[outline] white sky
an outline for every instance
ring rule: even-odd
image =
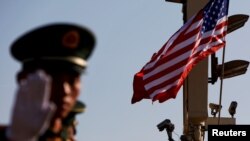
[[[149,100],[144,100],[133,105],[130,104],[133,92],[132,86],[134,74],[139,71],[150,58],[152,54],[158,50],[168,39],[173,33],[183,25],[181,9],[182,5],[174,3],[166,3],[165,0],[122,0],[71,0],[50,0],[36,1],[32,0],[18,1],[0,0],[0,54],[1,58],[0,65],[0,87],[1,91],[0,98],[0,124],[8,124],[13,100],[16,87],[15,79],[15,75],[20,66],[16,61],[12,59],[9,53],[9,47],[14,40],[28,30],[41,25],[54,22],[70,22],[80,24],[89,28],[95,33],[97,41],[96,48],[89,61],[89,66],[86,74],[82,76],[83,84],[82,94],[79,98],[87,104],[87,109],[85,113],[78,116],[79,123],[78,130],[78,136],[79,140],[98,141],[136,141],[140,140],[147,141],[164,141],[168,139],[166,132],[159,132],[156,125],[167,118],[171,120],[175,125],[175,130],[174,139],[178,140],[183,131],[182,122],[182,88],[179,92],[176,99],[169,100],[161,104],[157,102],[153,103]],[[222,116],[230,117],[227,110],[232,100],[238,102],[237,112],[235,116],[238,124],[249,124],[250,122],[249,100],[250,98],[248,89],[250,80],[250,73],[248,72],[244,75],[233,78],[224,80],[222,106]],[[232,33],[227,36],[226,56],[225,61],[230,61],[235,59],[250,60],[249,49],[249,41],[250,25],[248,21],[244,27]],[[229,15],[240,14],[250,14],[250,1],[246,0],[241,1],[231,0],[230,2]],[[209,102],[219,103],[219,81],[214,85],[209,84]],[[221,55],[222,49],[217,54],[221,63]]]

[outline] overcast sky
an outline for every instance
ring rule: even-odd
[[[16,88],[15,75],[20,68],[20,64],[11,58],[9,51],[9,47],[13,41],[25,32],[38,26],[45,24],[57,22],[70,22],[79,24],[88,28],[94,32],[97,40],[95,51],[89,60],[89,66],[86,73],[82,77],[82,90],[80,98],[87,106],[86,112],[77,117],[79,121],[78,132],[77,138],[81,141],[147,141],[164,141],[168,139],[166,132],[159,132],[156,125],[167,118],[175,124],[175,128],[173,138],[177,141],[182,133],[183,128],[182,95],[182,87],[175,99],[171,99],[161,104],[157,102],[153,103],[149,100],[143,100],[135,104],[131,105],[131,100],[133,92],[132,86],[134,74],[139,71],[150,58],[152,54],[158,50],[183,24],[181,8],[181,4],[165,2],[165,0],[74,0],[48,0],[38,1],[30,0],[20,1],[0,0],[0,54],[1,58],[0,65],[0,87],[1,91],[0,98],[0,124],[8,124],[10,117],[12,104]],[[238,105],[235,117],[238,124],[250,124],[250,119],[249,102],[250,96],[249,91],[250,73],[248,72],[244,75],[233,78],[224,80],[222,106],[223,106],[221,115],[229,117],[227,109],[232,101],[237,101]],[[250,25],[248,21],[244,27],[230,34],[226,38],[227,42],[225,62],[237,59],[250,60],[249,38],[250,30]],[[230,0],[229,15],[240,14],[250,14],[250,1],[246,0],[242,1]],[[209,102],[219,103],[219,91],[220,81],[213,85],[208,84],[209,88],[208,92]],[[221,63],[221,55],[222,49],[217,54]]]

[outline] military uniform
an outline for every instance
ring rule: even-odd
[[[74,24],[70,23],[55,23],[39,27],[26,33],[15,41],[11,46],[10,50],[11,54],[17,61],[21,63],[22,69],[31,72],[40,68],[51,74],[57,74],[57,72],[66,72],[70,74],[81,74],[85,69],[87,65],[87,60],[91,55],[94,49],[95,42],[95,38],[92,32],[86,28],[79,25]],[[63,126],[67,127],[73,125],[72,121],[75,121],[75,115],[82,112],[84,104],[77,102],[76,106],[80,104],[80,108],[73,108],[71,112],[66,119],[63,120]],[[6,140],[5,137],[5,131],[6,127],[4,125],[0,130],[0,140],[2,141]],[[67,134],[63,133],[60,137],[67,138]],[[81,111],[75,111],[79,109]]]
[[[78,123],[78,122],[76,118],[77,115],[82,113],[84,112],[86,107],[84,103],[80,101],[77,101],[71,112],[69,114],[63,121],[63,129],[61,133],[54,135],[52,131],[47,130],[43,136],[41,136],[39,140],[44,141],[67,141],[72,138],[75,138],[77,131],[76,127]]]

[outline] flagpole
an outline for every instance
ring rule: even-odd
[[[219,102],[219,106],[221,107],[222,99],[222,92],[223,86],[224,72],[224,66],[225,52],[225,45],[223,48],[222,63],[222,69],[221,76],[220,91]],[[221,112],[221,108],[220,109],[219,107],[218,120],[218,126],[220,124]]]

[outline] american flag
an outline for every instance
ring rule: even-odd
[[[163,46],[158,52],[154,53],[150,60],[140,71],[135,74],[133,84],[133,89],[134,91],[131,103],[135,103],[144,99],[152,99],[153,102],[157,100],[161,103],[171,98],[175,98],[185,79],[193,67],[200,61],[205,58],[209,55],[214,53],[221,48],[225,46],[225,37],[227,30],[227,19],[229,0],[210,0],[207,5],[185,23]]]

